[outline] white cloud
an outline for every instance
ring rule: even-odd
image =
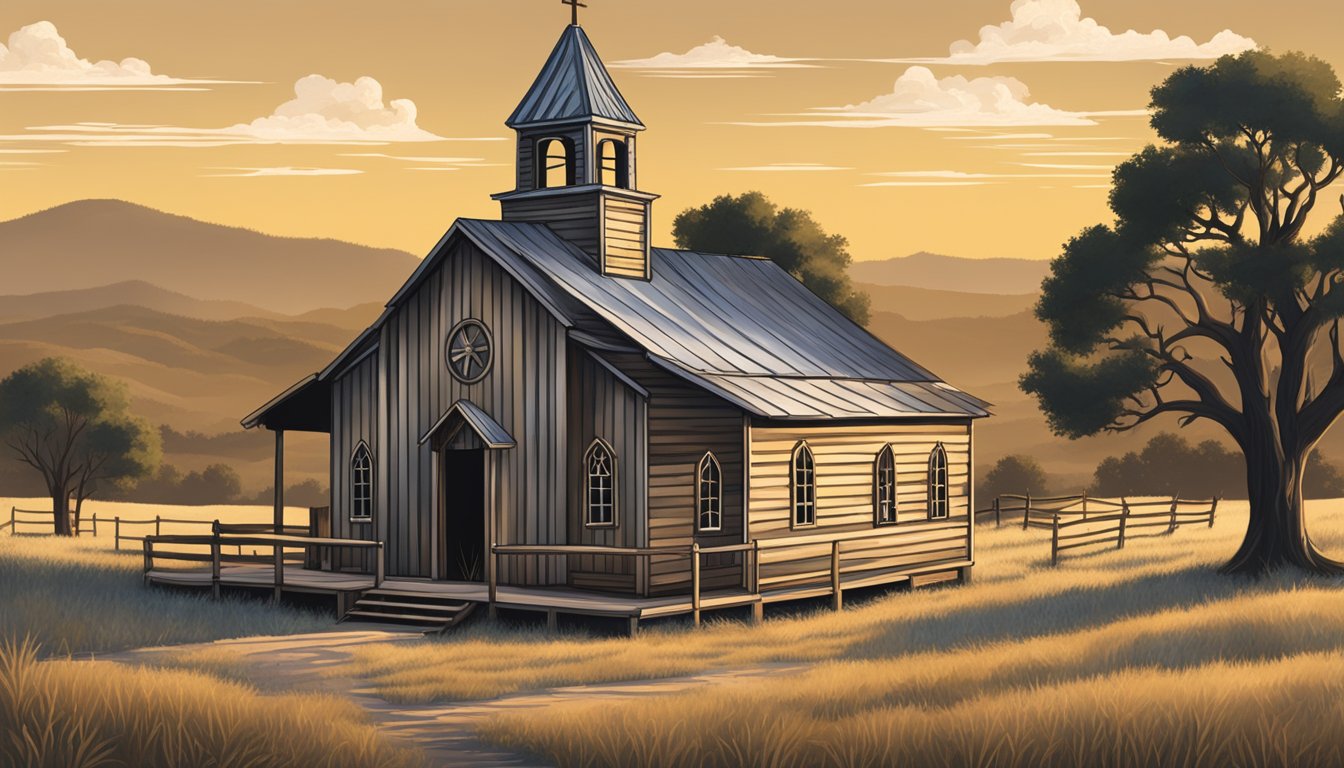
[[[395,99],[384,104],[382,84],[371,77],[360,77],[353,83],[343,83],[314,73],[298,80],[294,86],[295,98],[280,105],[270,116],[258,118],[249,123],[233,126],[225,131],[275,143],[368,141],[406,142],[437,141],[439,137],[417,126],[417,106],[410,99]]]
[[[645,70],[654,76],[683,77],[711,77],[716,78],[761,76],[750,72],[756,70],[814,68],[806,59],[783,58],[771,55],[754,53],[744,48],[730,44],[720,36],[715,36],[711,41],[680,54],[669,52],[664,52],[649,58],[613,62],[612,67]]]
[[[29,133],[0,136],[0,141],[59,142],[74,146],[203,148],[250,144],[300,144],[379,145],[407,142],[428,142],[449,140],[419,128],[415,103],[406,99],[397,99],[384,104],[382,85],[371,77],[361,77],[353,83],[343,83],[318,75],[308,75],[295,84],[295,98],[281,104],[271,114],[246,123],[220,128],[203,128],[87,122],[74,124],[29,127]],[[454,139],[460,141],[496,141],[497,137]]]
[[[281,167],[242,168],[221,168],[213,169],[226,172],[206,175],[212,177],[252,178],[265,177],[306,177],[360,175],[362,171],[353,169],[309,168],[283,166]]]
[[[1014,0],[1010,8],[1011,20],[981,28],[976,42],[961,40],[951,44],[948,57],[931,61],[979,65],[1012,61],[1089,61],[1206,60],[1257,48],[1256,41],[1225,29],[1201,44],[1185,34],[1174,37],[1160,29],[1144,33],[1133,30],[1115,33],[1092,18],[1085,17],[1077,0]]]
[[[958,75],[939,79],[925,66],[912,66],[896,80],[892,92],[855,105],[814,109],[805,120],[747,123],[735,123],[741,125],[839,127],[845,128],[991,126],[998,127],[1025,126],[1089,126],[1097,124],[1088,113],[1069,112],[1031,101],[1028,87],[1019,80],[1009,77],[979,77],[971,79]]]
[[[22,90],[158,88],[177,85],[218,83],[225,81],[191,80],[155,74],[147,62],[130,56],[118,62],[107,60],[91,62],[75,53],[50,21],[40,21],[23,27],[8,36],[8,45],[0,44],[0,90]]]
[[[730,167],[716,169],[720,171],[741,172],[829,172],[851,170],[853,168],[812,163],[774,163],[760,166]]]
[[[1047,179],[1110,179],[1109,174],[1067,173],[1015,173],[969,172],[949,170],[924,170],[875,173],[868,175],[886,178],[890,180],[865,183],[859,186],[873,188],[900,187],[934,187],[979,186],[998,183],[1002,181],[1023,181]]]

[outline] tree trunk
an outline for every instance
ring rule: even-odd
[[[1237,553],[1222,569],[1224,573],[1257,577],[1285,567],[1297,568],[1313,574],[1330,575],[1344,574],[1344,564],[1324,556],[1314,547],[1306,530],[1302,486],[1307,453],[1279,458],[1273,450],[1251,450],[1246,451],[1248,496],[1250,507],[1249,523],[1245,537]]]
[[[73,534],[71,526],[69,496],[65,489],[52,492],[54,523],[54,533],[58,536],[72,536]]]

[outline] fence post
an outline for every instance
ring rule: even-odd
[[[490,557],[492,561],[489,571],[488,588],[488,617],[492,620],[496,619],[497,613],[496,605],[497,601],[498,581],[498,568],[499,560],[497,550],[497,544],[492,541],[490,549]],[[379,549],[379,557],[381,563],[382,551],[382,546],[380,542]]]
[[[155,522],[155,536],[161,536],[161,515],[156,515]]]
[[[1001,501],[999,497],[995,497],[993,505],[995,518],[996,528],[1001,527]]]
[[[284,584],[284,565],[283,548],[278,541],[273,547],[273,558],[274,580],[273,602],[280,603]]]
[[[841,581],[840,559],[841,547],[841,541],[837,539],[832,542],[831,567],[832,596],[833,610],[837,611],[841,611],[843,607],[843,601]]]
[[[701,622],[701,582],[700,549],[698,542],[692,542],[691,548],[692,610],[693,624],[698,627]]]
[[[1167,533],[1174,533],[1177,529],[1178,525],[1177,520],[1177,513],[1179,496],[1174,496],[1171,504],[1170,515],[1170,521],[1169,528]]]
[[[96,512],[94,512],[91,519],[92,527],[92,534],[95,539],[98,535],[98,517]]]
[[[120,551],[121,534],[120,533],[120,520],[119,516],[114,516],[114,551]]]
[[[752,591],[758,595],[761,590],[760,574],[761,570],[760,548],[758,539],[752,539],[753,551],[753,560]]]
[[[1031,510],[1031,495],[1029,491],[1025,496],[1024,509],[1024,515],[1023,530],[1027,530],[1029,526]]]
[[[1118,549],[1123,549],[1125,545],[1127,521],[1129,516],[1129,507],[1126,498],[1122,497],[1122,505],[1121,518],[1119,528]]]
[[[1082,514],[1083,520],[1087,520],[1088,508],[1088,492],[1089,491],[1085,490],[1082,495]]]
[[[147,584],[149,580],[149,575],[153,568],[153,537],[147,536],[143,539],[144,572],[144,579]]]
[[[1214,527],[1214,521],[1218,504],[1220,499],[1219,497],[1215,496],[1213,500],[1209,514],[1209,528]]]
[[[1052,525],[1052,549],[1051,562],[1052,566],[1057,566],[1058,562],[1059,544],[1059,519],[1057,515],[1053,520]]]
[[[10,524],[9,528],[11,537],[16,535],[16,509],[13,505],[11,508]]]
[[[213,531],[211,546],[212,570],[212,588],[213,596],[217,599],[221,597],[221,571],[222,549],[219,531],[217,529]]]

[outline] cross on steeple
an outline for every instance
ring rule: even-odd
[[[577,0],[561,0],[562,4],[570,5],[572,10],[572,25],[577,26],[579,25],[579,16],[578,18],[579,9],[588,7],[586,4]]]

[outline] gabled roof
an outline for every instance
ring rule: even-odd
[[[956,416],[985,417],[987,403],[954,388],[853,323],[770,260],[654,248],[651,281],[606,278],[594,268],[591,257],[541,224],[460,219],[454,226],[513,274],[527,274],[526,283],[543,303],[564,306],[577,302],[644,350],[652,362],[756,415],[778,419],[873,418]]]
[[[470,401],[465,399],[456,401],[430,429],[426,431],[419,441],[420,446],[424,444],[452,422],[459,420],[473,431],[487,449],[511,449],[517,446],[511,435],[482,409]]]
[[[595,118],[605,119],[639,128],[644,127],[618,89],[581,26],[573,25],[567,27],[536,80],[505,125],[514,128]]]

